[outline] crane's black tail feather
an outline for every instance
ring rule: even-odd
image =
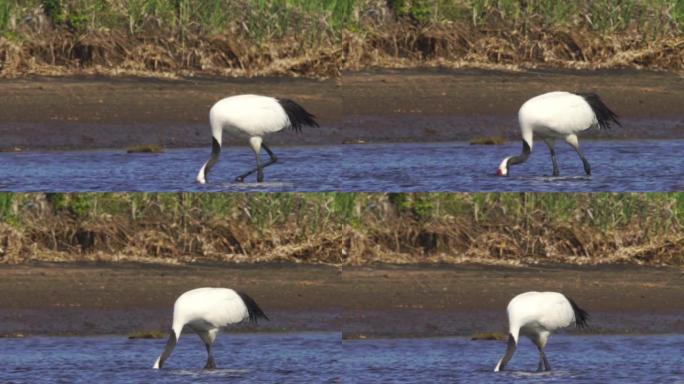
[[[583,97],[590,106],[594,113],[596,117],[599,128],[602,129],[610,128],[610,123],[611,121],[615,123],[619,126],[622,126],[618,120],[618,116],[611,110],[604,103],[597,94],[593,93],[578,93],[579,96]]]
[[[270,319],[268,318],[257,304],[254,299],[242,292],[237,292],[237,293],[243,301],[247,308],[249,317],[249,322],[258,323],[258,319],[262,318],[270,321]]]
[[[574,300],[566,296],[566,298],[570,304],[573,310],[575,318],[575,324],[577,328],[583,328],[588,326],[588,321],[590,317],[589,313],[578,306]]]
[[[300,105],[290,99],[278,98],[277,100],[284,110],[288,117],[291,129],[297,132],[301,132],[303,125],[314,127],[319,127],[319,125],[315,119],[315,116],[307,111]]]

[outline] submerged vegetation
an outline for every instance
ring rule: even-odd
[[[153,193],[127,194],[109,193],[105,194],[0,194],[0,263],[20,263],[34,261],[134,261],[160,263],[284,261],[302,263],[324,263],[340,265],[360,265],[378,262],[395,263],[450,263],[473,262],[519,264],[558,262],[576,264],[631,263],[658,265],[684,265],[684,194],[537,194],[533,193],[467,194],[430,193],[400,194],[311,193],[307,194],[250,194]]]
[[[501,145],[507,143],[507,138],[504,136],[478,136],[473,138],[468,142],[472,145]]]
[[[335,76],[345,69],[355,70],[373,67],[466,66],[507,68],[526,67],[615,68],[621,67],[684,70],[684,2],[677,0],[580,0],[574,1],[528,0],[216,0],[4,0],[0,2],[0,75],[92,73],[163,75],[210,75],[233,76],[278,75]]]
[[[130,154],[137,153],[154,153],[156,154],[164,152],[164,147],[160,145],[156,144],[141,144],[137,145],[134,145],[127,148],[126,152]]]

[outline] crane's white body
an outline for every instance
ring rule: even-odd
[[[540,352],[540,370],[550,370],[544,351],[548,338],[553,331],[567,327],[576,322],[575,311],[569,299],[563,294],[556,292],[527,292],[514,297],[507,306],[509,326],[509,344],[505,355],[495,367],[495,371],[501,370],[512,356],[521,335],[529,338],[538,348]]]
[[[509,304],[507,308],[509,323],[509,332],[518,340],[518,333],[528,337],[538,337],[540,333],[548,333],[571,325],[575,319],[574,312],[571,305],[567,299],[563,294],[555,292],[526,292],[515,297]]]
[[[289,125],[288,116],[276,98],[265,96],[248,94],[228,97],[220,100],[214,104],[210,110],[209,119],[213,137],[221,142],[223,130],[240,137],[258,137],[262,138],[266,135],[280,131]]]
[[[301,129],[301,125],[318,126],[313,116],[296,103],[290,100],[258,95],[247,94],[228,97],[220,100],[211,107],[209,114],[209,120],[213,137],[211,157],[204,163],[197,175],[196,180],[201,184],[206,183],[206,175],[218,160],[222,145],[223,132],[225,131],[232,135],[249,139],[249,143],[256,156],[256,168],[237,177],[236,181],[242,181],[247,176],[257,171],[257,181],[263,181],[263,168],[275,163],[277,158],[264,142],[264,137],[269,134],[277,132],[289,127],[296,131]],[[262,165],[259,155],[262,147],[266,150],[270,157],[269,161]]]
[[[571,135],[575,135],[596,125],[597,121],[595,114],[588,102],[581,96],[568,92],[557,91],[547,93],[531,98],[522,105],[518,114],[519,124],[523,138],[533,147],[533,134],[536,133],[545,138],[559,138],[564,139]]]
[[[526,161],[534,146],[534,135],[538,134],[545,142],[549,148],[553,163],[554,176],[559,174],[558,166],[554,147],[556,139],[563,139],[576,151],[583,163],[587,175],[591,175],[591,168],[579,147],[578,134],[592,127],[609,127],[609,120],[619,124],[617,117],[600,99],[597,95],[582,95],[561,91],[555,91],[533,97],[525,102],[519,110],[518,117],[523,143],[523,153],[519,156],[509,156],[503,159],[496,173],[502,176],[507,176],[509,166]]]
[[[159,369],[168,357],[178,341],[183,331],[189,330],[195,332],[206,344],[208,355],[207,368],[214,368],[214,362],[211,353],[211,347],[219,331],[227,326],[245,321],[250,318],[250,309],[239,293],[231,289],[225,288],[207,288],[194,289],[186,292],[179,296],[174,305],[171,334],[166,348],[156,361],[153,368]]]
[[[234,290],[226,288],[197,288],[184,293],[176,301],[174,305],[173,321],[172,329],[180,336],[180,332],[185,326],[194,331],[207,331],[222,328],[228,325],[239,323],[248,318],[248,310],[245,304],[240,297]]]

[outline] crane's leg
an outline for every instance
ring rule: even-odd
[[[216,369],[216,364],[212,352],[212,347],[219,329],[213,329],[208,331],[203,331],[197,332],[198,334],[205,344],[208,356],[204,369]]]
[[[559,176],[559,169],[557,157],[554,146],[555,146],[555,140],[553,139],[544,139],[544,140],[547,145],[549,149],[552,161],[553,167],[553,176]]]
[[[549,334],[547,332],[543,332],[538,335],[536,339],[533,339],[534,344],[536,345],[539,351],[540,355],[538,369],[538,371],[550,371],[551,367],[546,356],[544,351],[548,338]]]
[[[264,143],[263,142],[262,146],[269,156],[270,157],[268,162],[263,165],[265,167],[269,166],[277,162],[278,158],[277,157],[268,146]]]
[[[591,176],[591,167],[589,163],[580,149],[577,136],[575,135],[568,135],[565,140],[568,144],[575,150],[583,163],[583,165],[586,175]]]
[[[278,158],[266,144],[261,141],[261,138],[259,138],[258,146],[255,146],[251,139],[250,142],[255,153],[256,157],[257,167],[237,177],[236,180],[240,182],[244,181],[244,178],[250,175],[255,172],[257,172],[257,181],[262,182],[264,177],[263,172],[263,168],[271,165],[277,162]],[[270,158],[267,162],[262,165],[260,159],[259,154],[262,147],[268,154]]]
[[[545,366],[543,349],[541,348],[537,342],[534,343],[537,345],[540,354],[539,357],[539,361],[537,371],[539,372],[546,371],[546,366]]]
[[[543,349],[542,348],[541,353],[545,368],[545,371],[551,371],[551,367],[549,362],[548,361]]]

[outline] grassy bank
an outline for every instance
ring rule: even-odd
[[[582,0],[563,2],[551,0],[256,0],[113,0],[5,0],[0,3],[0,75],[6,77],[36,74],[102,73],[108,74],[245,76],[275,75],[337,76],[344,69],[428,66],[460,67],[464,66],[509,68],[524,67],[617,68],[623,67],[680,70],[684,69],[684,2],[676,0]]]
[[[261,194],[0,194],[0,263],[20,263],[35,260],[70,261],[92,260],[115,261],[125,260],[172,263],[202,261],[256,262],[281,261],[359,265],[375,262],[403,263],[462,262],[515,263],[558,262],[580,264],[612,263],[616,262],[681,265],[684,261],[684,194]]]

